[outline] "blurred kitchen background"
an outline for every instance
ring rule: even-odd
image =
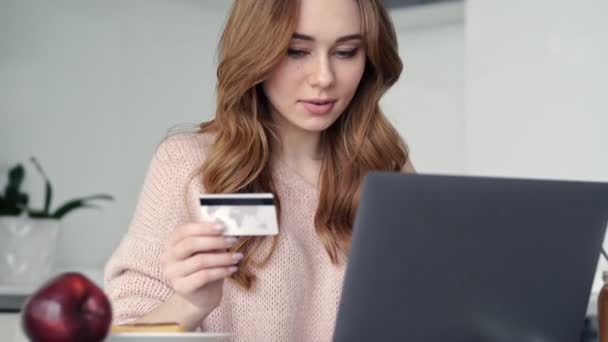
[[[32,205],[42,207],[44,183],[27,159],[34,155],[44,167],[54,186],[54,204],[75,197],[99,192],[114,194],[116,203],[102,203],[103,211],[85,210],[76,212],[62,221],[58,265],[63,269],[84,270],[100,281],[102,267],[128,227],[151,155],[170,127],[209,120],[214,112],[216,46],[231,0],[0,0],[0,188],[5,187],[7,168],[20,161],[27,167],[26,186]],[[383,109],[410,146],[412,160],[419,172],[608,181],[608,0],[509,0],[427,1],[387,0],[396,27],[405,70],[398,84],[383,98]]]

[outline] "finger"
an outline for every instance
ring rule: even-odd
[[[243,254],[239,253],[201,253],[190,257],[180,262],[171,265],[167,267],[164,273],[167,278],[171,279],[185,277],[203,269],[208,269],[222,267],[229,267],[238,264],[243,257]]]
[[[224,225],[220,223],[208,222],[201,222],[199,223],[188,223],[181,226],[176,230],[172,237],[171,244],[175,244],[188,237],[195,236],[218,236],[222,234],[224,230]]]
[[[202,253],[220,250],[225,250],[231,247],[238,240],[233,237],[216,236],[218,237],[203,236],[205,237],[191,237],[184,239],[172,248],[173,260],[184,260],[197,253]]]
[[[188,276],[176,279],[173,283],[174,290],[179,293],[188,294],[208,284],[225,278],[237,271],[237,266],[231,266],[229,267],[224,267],[201,270]]]

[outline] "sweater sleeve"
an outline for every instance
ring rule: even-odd
[[[110,300],[113,312],[113,324],[123,324],[132,322],[145,315],[168,298],[174,292],[163,276],[159,259],[166,239],[177,226],[192,219],[192,213],[188,208],[188,202],[192,203],[196,194],[186,191],[190,181],[198,177],[192,173],[200,166],[200,150],[195,137],[173,136],[162,142],[157,149],[150,163],[133,217],[126,233],[105,266],[104,273],[104,289]]]

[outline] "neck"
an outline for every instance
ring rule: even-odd
[[[317,162],[321,159],[319,149],[319,135],[309,134],[298,135],[290,134],[281,135],[281,148],[279,152],[281,159],[289,162],[293,162],[297,164],[304,162]]]
[[[314,132],[304,131],[287,123],[281,123],[279,126],[279,135],[281,140],[280,147],[276,152],[279,158],[293,165],[302,165],[302,163],[317,163],[321,161],[320,144],[320,132]]]

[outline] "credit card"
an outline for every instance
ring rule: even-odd
[[[200,206],[203,219],[210,222],[219,222],[224,224],[226,228],[223,234],[231,236],[255,236],[274,235],[278,234],[278,222],[276,208],[274,201],[274,195],[271,193],[239,193],[237,194],[204,194],[200,196]]]

